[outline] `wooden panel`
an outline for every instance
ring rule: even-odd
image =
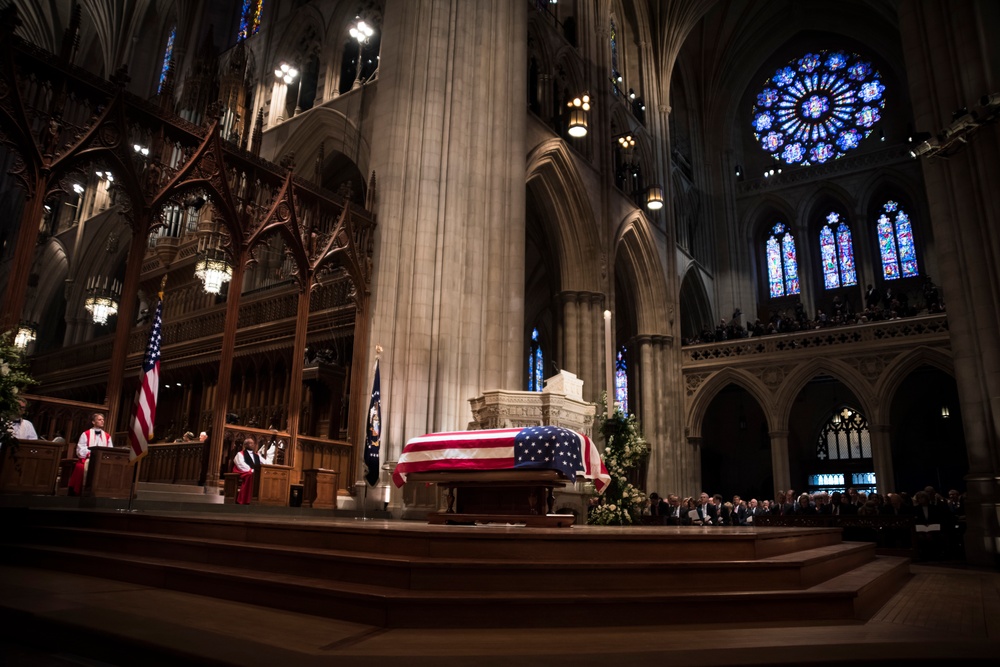
[[[12,493],[53,495],[64,444],[37,440],[20,441],[19,447],[3,447],[0,474],[0,493]]]
[[[323,469],[310,469],[304,471],[303,506],[319,509],[336,509],[337,485],[338,471]]]
[[[291,466],[263,465],[261,469],[261,474],[259,490],[259,505],[285,506],[288,504],[289,488],[289,482]]]
[[[91,454],[86,484],[82,494],[87,497],[116,498],[129,498],[133,469],[129,461],[129,451],[125,449],[103,447],[91,448]]]

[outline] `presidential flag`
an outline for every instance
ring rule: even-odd
[[[401,487],[410,473],[421,472],[467,470],[548,469],[556,470],[568,480],[574,481],[578,475],[593,480],[596,490],[601,493],[610,481],[610,477],[596,447],[588,437],[566,428],[554,426],[532,426],[534,427],[453,432],[431,434],[411,439],[405,446],[393,475],[394,484]]]
[[[381,416],[380,393],[380,376],[378,359],[376,359],[375,370],[367,421],[364,456],[365,478],[369,486],[374,486],[378,483],[380,472]]]
[[[136,411],[129,429],[130,461],[134,462],[146,455],[149,442],[153,437],[158,390],[161,349],[162,323],[162,294],[155,312],[149,338],[142,365],[142,376],[136,399]]]

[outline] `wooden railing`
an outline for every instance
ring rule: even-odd
[[[351,468],[353,446],[350,442],[312,437],[300,436],[297,443],[299,454],[302,458],[301,463],[301,470],[318,469],[332,470],[339,473],[340,485],[352,483],[354,478]]]
[[[26,416],[34,426],[39,438],[51,440],[60,437],[71,443],[75,443],[80,433],[91,426],[91,417],[94,412],[101,412],[106,414],[108,409],[106,405],[83,402],[32,394],[23,394],[22,397],[28,401],[28,411]]]
[[[139,477],[139,481],[170,484],[203,485],[206,480],[208,448],[206,443],[196,442],[183,442],[181,443],[153,444],[149,446],[148,453],[141,463]]]

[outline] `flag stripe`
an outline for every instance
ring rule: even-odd
[[[158,395],[162,326],[162,298],[157,305],[143,362],[141,383],[136,395],[136,412],[131,422],[129,432],[130,458],[133,462],[147,454],[149,441],[154,437],[155,418]]]
[[[448,432],[424,435],[411,439],[405,446],[393,475],[393,482],[401,487],[410,473],[455,470],[500,470],[520,468],[542,468],[559,470],[565,477],[576,479],[577,474],[592,479],[598,491],[602,491],[611,480],[596,447],[589,438],[573,431],[559,427],[544,426],[538,427]]]

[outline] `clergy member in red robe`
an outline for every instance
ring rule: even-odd
[[[260,470],[261,460],[256,450],[255,438],[249,437],[243,441],[243,449],[234,456],[234,471],[240,474],[240,481],[241,485],[236,498],[237,504],[250,504],[253,494],[255,475]]]

